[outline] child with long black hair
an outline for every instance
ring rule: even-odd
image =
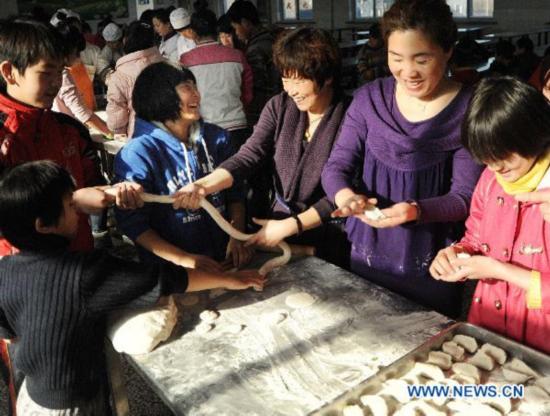
[[[550,354],[550,344],[547,339],[550,329],[550,223],[545,222],[537,204],[519,202],[514,195],[550,187],[550,107],[540,92],[512,77],[483,79],[476,90],[464,120],[462,135],[463,144],[477,161],[486,165],[473,194],[469,217],[466,222],[466,233],[459,243],[441,250],[431,264],[430,273],[435,279],[453,282],[469,279],[478,280],[467,320]]]

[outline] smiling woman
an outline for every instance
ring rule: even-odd
[[[448,79],[444,74],[458,33],[449,8],[444,0],[398,0],[384,15],[382,25],[388,52],[388,63],[393,76],[367,84],[356,92],[343,124],[340,136],[323,171],[322,180],[324,189],[339,207],[332,215],[348,218],[346,228],[352,244],[351,268],[359,275],[448,315],[457,316],[461,305],[461,287],[432,280],[427,270],[438,249],[457,238],[461,222],[466,218],[472,192],[481,170],[460,143],[460,125],[471,94],[470,90]],[[369,219],[364,212],[377,202],[384,216],[377,220]],[[355,171],[362,169],[361,182],[355,185]]]
[[[334,206],[325,195],[320,183],[320,174],[331,150],[347,107],[347,102],[339,91],[340,59],[337,45],[326,31],[312,28],[301,28],[289,32],[280,38],[273,47],[274,62],[282,77],[284,92],[272,98],[263,109],[260,119],[251,136],[235,156],[224,162],[211,174],[196,181],[194,186],[180,191],[178,205],[192,207],[194,197],[199,191],[207,195],[232,186],[233,181],[254,175],[258,169],[272,168],[272,182],[275,190],[268,219],[254,220],[261,228],[248,243],[274,246],[287,237],[290,242],[315,246],[318,256],[341,266],[347,266],[349,244],[339,221],[330,218]]]

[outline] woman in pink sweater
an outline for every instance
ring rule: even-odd
[[[107,93],[107,125],[114,134],[126,134],[129,138],[133,134],[135,115],[131,100],[133,88],[137,78],[143,69],[153,63],[163,61],[162,57],[154,43],[154,35],[153,28],[149,25],[137,21],[130,24],[124,40],[123,48],[125,55],[117,61],[115,71],[109,79]]]

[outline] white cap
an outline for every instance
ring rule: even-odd
[[[77,13],[71,10],[63,8],[61,8],[56,11],[52,16],[50,23],[52,26],[57,27],[58,25],[62,20],[63,19],[60,19],[58,15],[59,13],[63,13],[66,17],[67,18],[74,17],[80,20],[80,15]]]
[[[170,22],[174,30],[180,30],[190,25],[191,21],[191,16],[189,12],[184,8],[180,7],[181,8],[177,8],[171,12],[169,18],[170,18]]]
[[[112,22],[108,24],[107,24],[103,30],[102,33],[103,38],[108,42],[114,42],[119,40],[122,36],[122,31],[120,27],[116,24]]]

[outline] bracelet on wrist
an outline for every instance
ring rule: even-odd
[[[303,230],[303,224],[297,214],[292,214],[292,218],[296,221],[298,230],[296,234],[297,235],[298,235],[302,234]]]

